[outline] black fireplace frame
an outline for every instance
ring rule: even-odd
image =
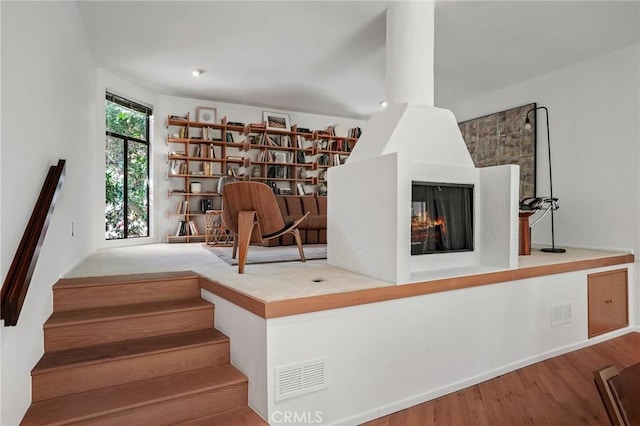
[[[417,244],[421,244],[413,241],[413,229],[410,230],[411,234],[410,242],[411,246],[411,255],[415,256],[466,252],[470,252],[474,251],[475,243],[475,201],[476,197],[474,184],[456,183],[450,183],[417,181],[411,181],[411,193],[412,210],[415,200],[413,194],[415,186],[419,186],[441,188],[453,188],[466,190],[468,206],[467,218],[468,224],[464,232],[466,238],[464,248],[434,249],[418,249]]]

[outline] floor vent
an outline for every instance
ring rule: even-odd
[[[327,387],[326,364],[326,357],[322,358],[277,368],[275,370],[275,400],[278,401],[304,394],[313,392]]]
[[[571,322],[572,318],[572,303],[566,303],[564,304],[552,305],[552,312],[551,327]]]

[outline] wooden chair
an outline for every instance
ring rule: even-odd
[[[265,184],[258,182],[233,182],[224,186],[222,193],[224,207],[223,212],[223,219],[228,229],[234,234],[233,256],[235,260],[239,247],[238,272],[243,274],[250,243],[264,244],[268,240],[276,238],[286,234],[292,234],[297,244],[302,263],[306,261],[302,245],[298,225],[307,218],[309,212],[292,223],[285,223],[272,188]]]
[[[612,378],[618,376],[618,371],[616,367],[612,365],[609,365],[594,372],[595,382],[612,425],[617,426],[625,426],[626,424],[620,411],[617,401],[613,394],[609,381]]]

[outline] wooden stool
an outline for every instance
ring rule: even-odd
[[[223,210],[207,210],[205,218],[205,244],[209,246],[231,246],[233,243],[233,235],[225,225],[222,219]]]

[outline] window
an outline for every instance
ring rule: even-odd
[[[105,108],[106,116],[105,162],[106,168],[105,182],[106,186],[105,207],[105,231],[107,240],[134,238],[149,236],[149,119],[152,113],[150,108],[107,92]]]

